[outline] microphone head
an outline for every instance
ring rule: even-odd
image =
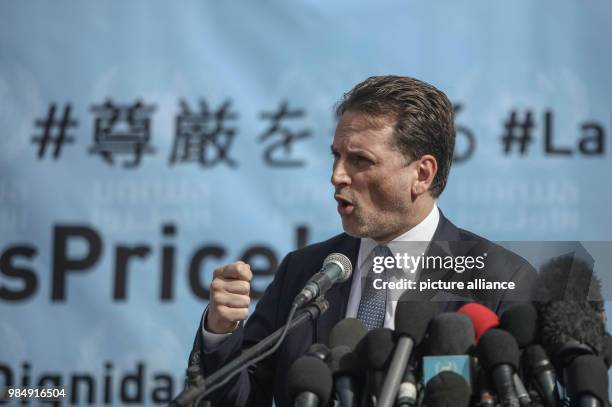
[[[353,377],[362,377],[366,369],[363,362],[363,359],[361,358],[347,346],[338,346],[331,350],[328,360],[328,364],[333,376],[342,375],[349,375]]]
[[[324,267],[331,263],[338,265],[341,270],[341,275],[337,282],[343,282],[349,279],[352,273],[353,268],[351,263],[348,257],[343,254],[339,253],[332,253],[325,258],[323,262],[323,267]]]
[[[505,311],[500,318],[500,328],[504,329],[512,334],[516,340],[520,349],[538,341],[538,316],[537,311],[532,303],[521,303],[513,306]]]
[[[354,318],[345,318],[337,323],[332,329],[328,339],[328,346],[332,349],[341,346],[347,346],[352,350],[354,350],[356,346],[368,332],[362,321]]]
[[[424,403],[427,407],[467,407],[470,401],[471,391],[469,386],[462,376],[454,372],[448,371],[442,371],[431,379],[427,384],[425,388]]]
[[[317,395],[319,399],[319,405],[326,405],[330,397],[333,385],[333,381],[331,371],[325,363],[316,357],[310,356],[302,356],[293,363],[289,369],[287,382],[289,395],[292,402],[300,394],[306,392],[311,392]]]
[[[367,361],[369,369],[379,371],[387,369],[392,358],[394,348],[395,344],[393,338],[393,331],[387,328],[374,328],[367,333],[359,343],[356,348],[356,352],[362,359]]]
[[[457,312],[467,315],[472,322],[474,329],[476,342],[479,342],[481,336],[490,329],[495,328],[499,325],[499,317],[491,310],[486,306],[476,303],[468,303],[459,308]]]
[[[608,400],[608,372],[604,362],[601,358],[594,355],[583,355],[574,359],[570,366],[566,382],[568,394],[572,401],[572,405],[578,405],[577,401],[580,396],[589,395],[599,398],[601,405],[606,405]]]
[[[471,321],[466,315],[458,313],[441,313],[434,317],[431,321],[428,328],[429,336],[429,353],[432,355],[461,355],[470,353],[475,343],[475,335],[473,326]]]
[[[569,348],[576,348],[579,354],[592,353],[602,354],[604,346],[604,340],[606,333],[606,329],[597,312],[587,302],[573,301],[555,301],[538,304],[541,335],[540,334],[541,343],[549,355],[554,357],[557,367],[567,366],[571,361],[573,351]],[[577,349],[585,348],[584,344],[590,347],[592,351]]]
[[[398,300],[395,312],[395,333],[396,337],[403,336],[408,336],[417,344],[421,342],[426,332],[431,319],[438,313],[438,304],[434,302],[424,301],[411,301],[406,299],[410,294],[408,289]]]
[[[503,330],[494,328],[487,331],[480,339],[477,346],[477,352],[480,362],[487,372],[491,372],[496,366],[503,364],[509,364],[515,372],[518,366],[520,354],[517,342],[511,334]]]

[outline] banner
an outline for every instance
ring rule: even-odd
[[[398,74],[419,78],[443,90],[456,107],[457,145],[451,175],[437,205],[454,224],[496,241],[612,241],[611,139],[612,127],[612,6],[609,2],[519,1],[502,3],[441,1],[434,4],[405,1],[366,2],[188,1],[179,3],[158,1],[48,2],[32,0],[0,3],[0,344],[0,383],[29,386],[55,382],[69,390],[63,405],[162,405],[182,388],[189,350],[208,298],[213,269],[239,259],[250,263],[254,269],[253,296],[259,299],[282,258],[290,251],[342,232],[330,182],[332,157],[329,151],[335,128],[334,104],[355,85],[371,75]]]

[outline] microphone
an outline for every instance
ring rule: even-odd
[[[415,344],[419,344],[422,340],[426,332],[428,325],[432,318],[438,311],[438,304],[434,302],[409,301],[407,297],[410,293],[407,290],[400,298],[397,304],[395,312],[395,329],[396,345],[392,360],[383,385],[378,405],[380,407],[389,407],[393,405],[412,350]]]
[[[392,357],[394,348],[393,331],[387,328],[374,328],[367,333],[356,347],[356,351],[360,358],[366,360],[368,368],[367,383],[368,392],[374,403],[374,405],[378,405],[376,401],[380,393],[384,374],[388,367]]]
[[[480,362],[488,373],[492,378],[501,402],[502,406],[509,407],[519,407],[520,403],[514,387],[513,375],[517,368],[519,359],[519,350],[515,339],[508,333],[500,329],[490,329],[481,337],[477,347]]]
[[[493,392],[491,388],[490,380],[487,374],[484,369],[478,369],[477,383],[478,393],[478,400],[477,405],[480,407],[493,407],[496,405],[494,396]]]
[[[347,318],[337,323],[331,330],[328,342],[331,351],[328,364],[332,372],[334,382],[334,386],[338,399],[343,407],[357,406],[359,401],[359,388],[363,388],[364,375],[365,367],[363,362],[353,350],[362,338],[367,334],[367,330],[361,321],[353,318]]]
[[[352,350],[354,350],[358,344],[367,333],[368,331],[360,320],[353,318],[345,318],[337,323],[331,330],[328,340],[328,346],[332,349],[338,346],[347,346]]]
[[[288,372],[288,388],[290,399],[294,401],[294,406],[305,407],[316,407],[325,406],[329,399],[332,389],[332,376],[330,370],[326,364],[315,356],[302,356],[293,363]]]
[[[460,374],[450,371],[442,371],[435,376],[426,384],[425,391],[424,404],[428,407],[466,407],[469,405],[471,392],[469,386]]]
[[[531,380],[535,385],[536,390],[544,404],[550,407],[555,407],[561,404],[557,390],[556,377],[555,371],[544,349],[541,345],[535,344],[527,347],[525,351],[525,359]]]
[[[327,256],[323,262],[323,265],[320,271],[312,276],[301,291],[296,297],[293,302],[293,306],[298,308],[303,306],[326,292],[334,283],[346,281],[351,275],[352,271],[352,265],[350,261],[345,255],[338,253],[334,253]]]
[[[330,350],[326,345],[318,343],[315,343],[310,346],[305,354],[306,355],[315,357],[325,362],[327,361],[330,355]]]
[[[502,315],[500,319],[500,327],[511,334],[515,339],[520,349],[524,349],[532,344],[537,342],[538,334],[538,316],[537,311],[532,303],[521,303],[513,306],[506,310]],[[516,391],[520,402],[522,406],[527,407],[532,404],[532,400],[519,375],[515,372],[513,377]]]
[[[428,328],[429,338],[429,355],[456,355],[469,354],[475,344],[475,333],[473,325],[470,319],[467,315],[459,313],[446,312],[436,315],[431,321]]]
[[[505,311],[501,316],[499,324],[500,324],[500,328],[512,334],[517,342],[518,346],[522,349],[538,341],[538,314],[536,308],[530,303],[522,303],[513,306]]]
[[[568,394],[571,400],[571,406],[580,407],[601,407],[607,404],[608,398],[608,378],[607,369],[603,360],[599,357],[592,355],[583,355],[574,359],[569,369],[567,379],[567,388]]]
[[[415,372],[415,367],[413,366],[413,362],[409,361],[398,389],[396,401],[396,407],[413,407],[418,405],[418,400],[419,386],[417,383]]]
[[[471,321],[466,315],[457,313],[441,313],[432,319],[429,325],[428,331],[429,337],[429,355],[423,358],[423,377],[425,384],[443,370],[452,371],[462,376],[467,383],[471,386],[473,382],[472,378],[471,359],[468,354],[471,353],[475,343],[475,335],[473,326]]]
[[[457,312],[468,316],[472,322],[474,329],[476,342],[478,343],[481,336],[490,329],[495,328],[499,326],[499,317],[491,310],[486,306],[476,303],[468,303],[459,308]]]
[[[357,389],[362,388],[363,382],[365,378],[364,375],[365,367],[362,360],[347,346],[337,346],[331,350],[329,358],[328,365],[332,373],[335,391],[341,406],[346,407],[358,406],[360,398]]]
[[[601,355],[603,351],[606,332],[598,313],[586,302],[570,301],[556,301],[539,305],[541,334],[541,343],[548,354],[551,355],[558,375],[569,367],[574,358],[587,354],[596,354]]]

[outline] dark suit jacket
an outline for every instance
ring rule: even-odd
[[[328,240],[290,253],[284,258],[273,279],[247,322],[219,345],[208,349],[203,346],[200,321],[189,360],[189,366],[198,365],[205,378],[239,354],[242,349],[252,346],[284,324],[290,310],[292,301],[313,274],[319,270],[325,257],[332,253],[344,253],[353,264],[357,263],[360,239],[341,234]],[[289,333],[276,353],[255,366],[244,371],[226,386],[214,393],[211,399],[214,406],[270,406],[273,396],[277,407],[292,405],[287,392],[287,373],[291,364],[308,350],[312,343],[326,343],[332,327],[345,316],[351,285],[351,279],[343,283],[334,285],[325,295],[329,303],[329,310],[313,322],[305,324]],[[422,272],[419,278],[466,280],[486,276],[487,280],[514,281],[517,285],[517,290],[502,292],[466,292],[420,293],[421,299],[438,299],[440,311],[453,311],[466,302],[476,301],[499,313],[514,301],[526,300],[526,292],[535,278],[535,271],[524,259],[467,231],[457,228],[440,213],[440,220],[432,241],[448,241],[453,254],[477,253],[484,250],[496,254],[488,258],[486,271],[459,274],[440,271]],[[432,244],[427,254],[432,255],[441,250]],[[462,242],[457,248],[453,242]]]

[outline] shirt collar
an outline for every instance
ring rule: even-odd
[[[418,224],[401,235],[389,242],[389,247],[392,253],[395,254],[392,243],[395,242],[428,242],[432,240],[438,225],[440,217],[436,201],[435,200],[432,209],[428,215]],[[376,241],[370,238],[361,238],[358,259],[358,267],[361,268],[370,255],[372,251],[378,244]]]

